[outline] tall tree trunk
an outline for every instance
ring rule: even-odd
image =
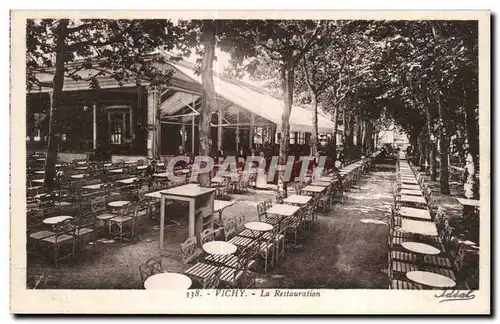
[[[429,150],[429,160],[431,176],[431,181],[436,181],[437,179],[436,157],[436,153],[435,140],[432,134],[433,134],[432,117],[430,109],[430,104],[426,103],[425,105],[427,125],[427,132],[429,139],[428,138]]]
[[[356,127],[356,149],[359,151],[361,151],[363,146],[362,139],[363,138],[362,133],[362,125],[363,123],[360,117],[358,116],[357,115],[355,119]]]
[[[313,106],[312,123],[313,127],[310,140],[311,144],[311,155],[314,156],[318,150],[317,146],[318,144],[318,113],[317,100],[317,96],[315,92],[311,92],[311,105]]]
[[[314,82],[311,78],[306,64],[306,59],[304,56],[303,63],[301,66],[305,77],[306,84],[307,84],[311,101],[311,105],[313,109],[312,117],[311,121],[313,127],[310,140],[311,150],[311,155],[314,157],[317,151],[318,135],[318,115],[317,90]]]
[[[441,167],[440,176],[440,185],[441,193],[446,194],[450,194],[449,181],[448,157],[449,145],[449,138],[447,134],[447,130],[445,126],[446,114],[444,107],[443,98],[438,89],[436,89],[437,100],[438,104],[439,118],[439,132],[440,154],[440,169]]]
[[[53,86],[50,98],[50,115],[49,134],[47,148],[47,155],[44,168],[45,172],[44,179],[44,185],[50,190],[55,189],[55,184],[54,180],[56,176],[56,172],[55,165],[57,160],[59,143],[61,135],[61,122],[60,118],[61,110],[61,100],[64,83],[64,79],[65,61],[67,28],[70,20],[65,19],[61,19],[55,31],[56,35],[56,53],[55,70],[53,80]]]
[[[215,55],[215,46],[216,42],[214,21],[203,21],[203,36],[204,54],[202,60],[201,72],[202,84],[202,102],[200,110],[199,125],[199,156],[210,156],[211,150],[209,139],[211,137],[210,124],[213,110],[215,106],[215,93],[213,79],[213,63]],[[210,180],[208,172],[203,174],[200,174],[198,180],[201,187],[210,187]]]
[[[32,96],[30,96],[28,100],[26,100],[27,105],[26,114],[27,134],[29,137],[29,143],[28,148],[33,149],[34,147],[34,142],[35,144],[34,138],[36,133],[35,128],[35,120],[34,111],[33,113],[34,108]],[[37,104],[41,105],[41,102]]]
[[[466,126],[467,140],[469,147],[469,153],[466,157],[467,170],[474,173],[467,175],[466,185],[471,188],[471,192],[469,194],[470,198],[479,199],[479,185],[476,177],[477,167],[479,164],[479,137],[477,116],[476,109],[478,100],[477,95],[470,90],[467,91],[464,85],[464,102],[466,118]],[[466,88],[472,88],[471,86]]]
[[[426,158],[425,141],[424,137],[425,135],[424,130],[422,130],[418,138],[419,154],[419,160],[418,165],[422,167],[423,166],[425,165]]]
[[[286,63],[284,67],[282,72],[283,76],[284,100],[284,107],[282,115],[281,135],[280,150],[280,156],[282,164],[287,162],[288,156],[290,136],[290,127],[289,122],[291,111],[293,104],[293,94],[294,76],[294,72],[293,57],[291,52],[286,59]],[[283,186],[283,190],[286,197],[287,194],[287,184],[284,178],[284,173],[281,173],[281,182]]]
[[[343,127],[342,138],[342,144],[344,152],[344,155],[347,147],[347,139],[348,127],[347,123],[346,108],[344,104],[342,111],[342,123]]]
[[[223,129],[222,125],[223,121],[223,114],[222,110],[221,103],[218,103],[218,117],[217,136],[217,150],[218,150],[222,151],[223,133]]]
[[[412,157],[413,155],[412,163],[414,164],[418,164],[417,159],[419,155],[418,154],[419,148],[418,144],[418,140],[419,132],[418,131],[415,127],[411,130],[410,135],[410,143],[412,151]],[[412,158],[410,157],[409,157],[410,159]]]
[[[334,154],[333,158],[336,159],[337,149],[337,125],[338,111],[338,107],[336,104],[333,108],[332,120],[333,126],[332,135],[332,139],[331,143],[333,151],[332,153]]]
[[[367,120],[366,122],[365,120],[364,146],[364,150],[368,150],[373,153],[373,124],[371,121]]]
[[[347,156],[350,160],[352,157],[352,152],[354,145],[353,139],[354,137],[354,131],[355,121],[352,115],[348,114],[347,116],[348,120],[346,125],[348,126],[348,131],[346,135],[346,144]]]

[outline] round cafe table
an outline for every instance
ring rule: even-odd
[[[184,290],[190,288],[192,284],[192,280],[187,276],[183,274],[175,273],[170,273],[166,272],[164,273],[157,274],[145,279],[144,286],[146,290]]]
[[[273,228],[273,226],[269,224],[261,222],[250,222],[244,224],[245,228],[252,231],[261,232],[267,232],[272,230]]]
[[[450,288],[456,285],[455,281],[448,277],[438,274],[430,272],[422,271],[411,271],[406,274],[407,278],[415,282],[426,286],[438,288]]]
[[[129,201],[113,201],[108,203],[108,205],[111,207],[122,207],[127,205],[131,202]]]
[[[213,241],[203,244],[202,249],[207,253],[213,255],[230,255],[235,253],[237,249],[236,245],[233,244],[228,242],[222,241]]]
[[[60,216],[50,217],[43,220],[44,225],[45,224],[52,225],[56,225],[68,219],[72,219],[74,217],[70,216],[62,215]]]
[[[244,226],[245,228],[251,231],[253,237],[259,242],[260,242],[262,237],[265,233],[270,231],[273,230],[273,226],[269,224],[261,222],[248,222],[250,223],[245,223]]]
[[[400,244],[406,249],[406,250],[420,254],[431,255],[436,255],[440,253],[441,251],[437,248],[433,246],[426,244],[417,242],[413,242],[409,241],[410,242],[404,242]]]

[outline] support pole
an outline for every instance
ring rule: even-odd
[[[192,133],[191,140],[192,154],[195,155],[195,115],[193,115],[192,118]],[[193,96],[193,102],[192,100],[193,110],[195,107],[196,98],[194,94]]]
[[[223,130],[222,126],[223,120],[222,110],[222,106],[219,102],[218,105],[219,105],[218,110],[218,121],[217,144],[217,149],[221,151],[222,151],[222,143],[223,139],[222,134]]]
[[[148,157],[152,158],[157,157],[158,141],[159,140],[157,130],[159,126],[160,128],[157,118],[157,113],[159,101],[158,99],[159,93],[158,89],[156,87],[152,87],[147,89],[147,122],[148,126],[147,147],[147,153]]]
[[[182,135],[181,144],[184,150],[185,150],[186,146],[186,126],[184,120],[182,123],[182,128],[181,126],[182,131]]]
[[[93,146],[94,154],[97,148],[97,119],[96,115],[97,111],[96,103],[94,101],[93,104]]]
[[[255,122],[255,117],[254,113],[251,113],[251,124],[249,132],[249,148],[247,149],[251,150],[253,147],[253,142]]]
[[[125,121],[126,116],[124,110],[122,113],[122,126],[120,142],[123,144],[123,142],[126,132],[126,119]]]
[[[240,134],[239,126],[240,122],[239,117],[240,116],[239,112],[239,108],[237,108],[237,114],[236,119],[237,117],[236,134],[236,151],[239,152],[239,148]]]

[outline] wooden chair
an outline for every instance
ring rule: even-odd
[[[31,290],[43,288],[44,283],[46,280],[47,274],[45,270],[31,278],[28,277],[27,285],[27,289],[31,289]]]
[[[149,192],[149,190],[148,186],[142,186],[138,189],[137,194],[137,200],[140,201],[144,199],[145,199],[145,195]]]
[[[258,250],[258,255],[263,258],[264,264],[264,273],[268,274],[267,273],[270,266],[274,265],[277,258],[276,255],[278,248],[277,243],[280,238],[279,230],[276,225],[271,232],[272,239],[269,241],[263,241],[258,244],[259,249]],[[283,238],[284,241],[284,235]]]
[[[50,251],[53,253],[52,257],[53,257],[56,268],[59,262],[60,261],[70,257],[74,257],[76,250],[77,237],[76,236],[76,227],[72,224],[71,219],[69,219],[59,224],[60,231],[56,232],[52,235],[41,239],[41,243]]]
[[[147,197],[140,200],[139,201],[136,205],[134,213],[134,219],[135,227],[134,225],[135,234],[142,234],[147,225],[147,221],[150,216],[151,208],[150,204],[151,200]]]
[[[203,230],[201,234],[200,235],[200,240],[202,245],[205,243],[216,240],[215,239],[215,233],[214,229],[210,228],[206,228],[208,229]]]
[[[196,237],[192,237],[187,239],[180,245],[182,258],[182,262],[185,266],[186,265],[190,264],[197,260],[202,254],[202,250],[198,247],[197,239]]]
[[[294,189],[296,194],[299,195],[300,195],[301,189],[302,189],[302,185],[299,183],[294,183]]]
[[[398,290],[421,290],[423,286],[410,281],[402,279],[391,279],[391,283],[390,284],[389,289]]]
[[[269,200],[264,201],[264,209],[267,213],[267,210],[271,208],[273,204],[272,199],[267,199]]]
[[[227,219],[226,218],[223,222],[224,231],[225,239],[227,241],[229,241],[236,233],[236,222],[234,218],[232,217]]]
[[[229,268],[229,271],[227,267],[223,267],[223,270],[221,274],[221,280],[223,284],[230,288],[239,288],[246,289],[251,288],[255,286],[255,277],[254,273],[250,270],[253,259],[258,253],[258,245],[252,245],[247,248],[240,253],[238,257],[238,261],[235,268]]]
[[[123,207],[120,212],[119,215],[109,219],[109,223],[110,231],[111,235],[118,237],[123,244],[123,238],[132,239],[135,237],[135,211],[136,207],[133,203]]]
[[[50,237],[55,235],[56,233],[52,231],[48,231],[43,224],[41,219],[34,220],[29,224],[28,224],[26,233],[27,235],[27,251],[28,255],[32,255],[35,256],[39,255],[41,251],[43,246],[41,241],[45,238]]]
[[[293,236],[293,240],[295,247],[297,244],[297,240],[299,236],[301,230],[303,226],[304,216],[304,215],[306,211],[306,207],[304,205],[297,213],[297,214],[290,218],[288,222],[287,226],[285,230],[285,240],[286,238],[286,234],[289,234]]]
[[[112,213],[107,210],[106,199],[105,197],[97,197],[90,201],[92,213],[95,215],[99,223],[100,234],[109,233],[109,220],[117,216],[117,213]]]
[[[202,282],[210,280],[215,272],[220,271],[220,281],[221,286],[229,288],[249,288],[255,284],[255,278],[249,268],[252,263],[253,259],[257,252],[257,245],[245,249],[237,256],[232,256],[224,258],[224,260],[235,260],[233,264],[229,265],[225,263],[221,264],[214,264],[214,261],[199,262],[185,271],[186,274],[193,277],[198,281]]]
[[[266,211],[264,202],[261,202],[257,204],[257,210],[258,218],[260,222],[266,217]]]
[[[105,197],[98,197],[91,200],[91,211],[95,214],[98,219],[104,219],[99,216],[104,215],[108,215],[103,217],[107,218],[111,218],[111,216],[116,216],[116,214],[113,214],[107,213],[107,208],[106,201]]]
[[[209,275],[209,276],[202,280],[202,289],[215,289],[219,287],[220,283],[221,271],[222,273],[221,268],[219,268]]]
[[[330,206],[330,199],[331,191],[331,187],[330,185],[327,189],[326,193],[320,196],[320,197],[318,200],[318,204],[317,208],[321,208],[323,214],[326,214],[327,211]]]
[[[75,232],[77,239],[77,245],[80,249],[84,249],[86,244],[92,242],[92,246],[95,247],[96,243],[96,231],[95,226],[96,222],[96,218],[95,214],[91,212],[88,212],[78,218],[74,223],[76,227]]]
[[[246,229],[245,228],[244,226],[246,222],[244,213],[239,215],[235,216],[235,223],[236,233],[239,233]]]
[[[144,285],[146,279],[156,274],[163,273],[162,261],[162,257],[151,257],[146,261],[139,266],[139,270],[142,284]]]

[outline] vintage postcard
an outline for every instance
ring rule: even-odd
[[[11,313],[160,314],[490,314],[490,11],[169,11],[11,11]]]

